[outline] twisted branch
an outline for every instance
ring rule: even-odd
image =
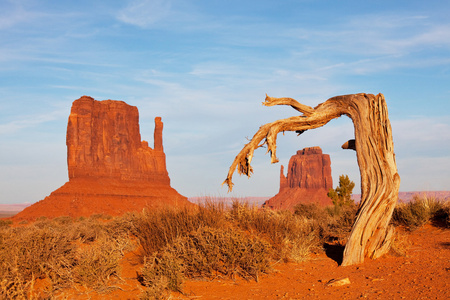
[[[262,104],[266,106],[285,105],[289,105],[304,114],[280,120],[262,125],[252,138],[249,143],[244,146],[231,165],[226,180],[221,184],[227,184],[229,192],[233,189],[232,177],[235,170],[241,175],[243,174],[250,177],[253,172],[251,165],[254,151],[258,148],[267,145],[267,151],[271,156],[271,163],[275,163],[279,161],[276,155],[276,141],[278,133],[286,131],[293,131],[301,133],[309,129],[313,129],[323,126],[331,120],[343,114],[340,111],[335,109],[334,105],[320,105],[314,109],[306,105],[304,105],[291,98],[277,98],[266,96],[265,100]],[[335,99],[331,97],[327,102],[333,103]],[[260,142],[264,140],[262,144]]]

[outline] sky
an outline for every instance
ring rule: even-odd
[[[287,166],[290,157],[302,148],[317,146],[330,155],[334,187],[338,184],[339,175],[346,174],[356,183],[354,193],[360,193],[360,175],[355,152],[341,149],[343,143],[354,136],[353,124],[346,115],[320,128],[308,131],[300,136],[289,132],[278,136],[277,155],[281,162],[272,165],[264,149],[256,150],[253,161],[254,175],[250,178],[235,174],[233,193],[221,185],[234,158],[262,124],[300,114],[290,107],[266,107],[262,105],[266,93],[273,97],[289,97],[313,107],[336,95],[359,93],[385,94],[394,138],[394,149],[401,182],[400,191],[429,191],[450,190],[450,17],[450,1],[334,1],[292,0],[282,1],[188,0],[84,1],[0,0],[0,203],[32,203],[42,199],[67,181],[66,130],[72,102],[85,94],[99,100],[122,100],[139,108],[141,137],[152,145],[155,116],[161,116],[164,123],[164,148],[172,187],[185,196],[272,197],[279,189],[280,164]]]

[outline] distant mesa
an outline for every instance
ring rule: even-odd
[[[321,147],[310,147],[299,151],[294,155],[290,159],[287,172],[287,176],[284,175],[284,166],[281,166],[280,175],[280,188],[279,193],[265,202],[263,206],[274,209],[294,210],[295,206],[300,203],[316,203],[322,206],[331,205],[332,201],[327,195],[329,189],[333,187],[331,172],[331,162],[329,154],[323,154]]]
[[[75,217],[96,214],[118,215],[125,212],[165,206],[175,206],[192,205],[187,199],[170,186],[170,180],[166,167],[166,162],[162,138],[163,124],[160,117],[155,117],[154,144],[153,149],[148,146],[148,142],[141,140],[139,125],[139,115],[137,107],[129,105],[122,101],[109,100],[99,101],[87,96],[83,96],[73,102],[68,122],[66,139],[68,172],[69,181],[42,200],[28,207],[14,217],[16,219],[34,219],[41,216],[49,217],[62,216],[70,216]]]

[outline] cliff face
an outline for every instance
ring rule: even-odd
[[[330,156],[322,153],[321,147],[310,147],[296,152],[298,153],[290,158],[288,169],[288,173],[284,183],[280,183],[280,190],[284,188],[322,189],[320,188],[328,189],[332,188],[331,165]],[[284,176],[282,168],[281,176]]]
[[[52,217],[65,215],[76,217],[100,213],[112,215],[117,215],[128,211],[167,206],[191,205],[187,198],[181,195],[170,186],[170,180],[167,170],[162,138],[163,124],[160,117],[155,118],[154,148],[149,147],[147,141],[141,141],[138,109],[123,102],[110,100],[97,101],[90,97],[84,96],[73,102],[68,122],[66,139],[67,151],[67,158],[69,181],[44,199],[27,208],[14,218],[19,219],[32,219],[42,216]]]
[[[265,202],[264,206],[276,209],[288,209],[293,210],[298,203],[316,203],[320,205],[329,205],[333,203],[327,195],[329,189],[332,188],[331,163],[330,156],[322,153],[321,147],[312,147],[300,150],[290,159],[287,172],[287,176],[284,175],[284,167],[281,165],[280,178],[280,189],[278,194]]]
[[[122,101],[107,100],[103,101],[97,101],[90,97],[85,96],[73,102],[68,122],[66,143],[69,180],[75,178],[112,178],[126,180],[147,180],[163,184],[170,184],[170,180],[166,169],[165,158],[162,145],[162,134],[163,124],[159,116],[155,120],[154,149],[150,148],[146,141],[141,141],[138,110],[136,106],[131,106]]]

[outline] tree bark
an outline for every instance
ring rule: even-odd
[[[392,131],[388,115],[387,106],[383,95],[361,94],[348,95],[333,97],[313,108],[299,103],[295,100],[290,98],[274,98],[267,96],[263,104],[267,106],[282,105],[289,105],[303,114],[262,125],[251,140],[240,152],[232,163],[225,181],[231,191],[233,186],[232,179],[233,172],[237,169],[239,174],[250,176],[253,171],[250,164],[252,159],[254,150],[266,144],[271,156],[271,163],[279,162],[276,156],[276,138],[278,133],[286,131],[295,131],[300,134],[307,130],[321,127],[333,119],[346,115],[352,119],[355,131],[355,148],[361,176],[361,200],[356,219],[345,247],[342,266],[363,263],[365,256],[374,259],[383,255],[390,249],[393,233],[393,227],[389,224],[398,196],[400,180],[397,170],[393,145]]]

